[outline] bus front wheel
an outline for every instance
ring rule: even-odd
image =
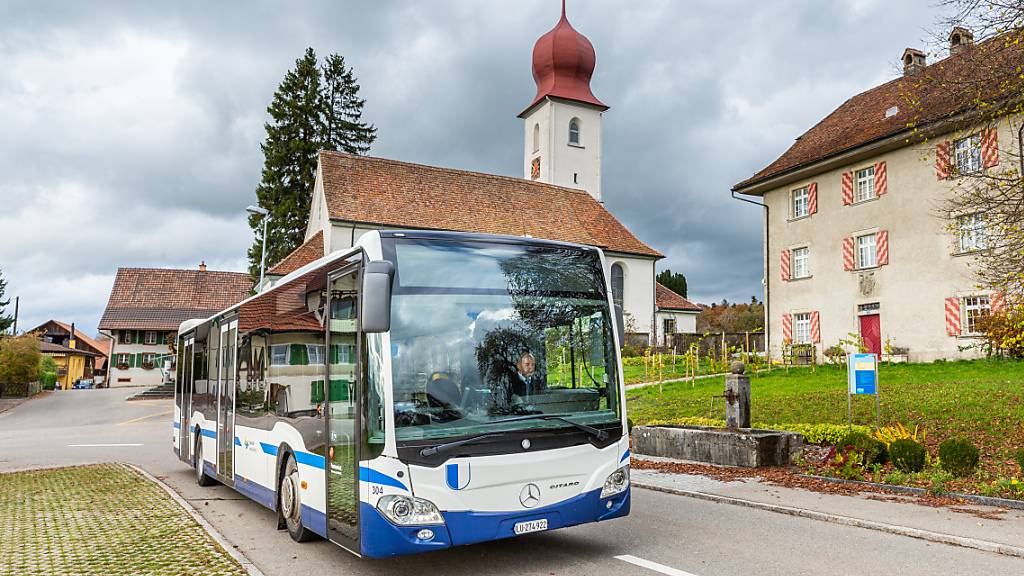
[[[279,497],[279,510],[284,519],[289,534],[295,542],[306,542],[314,539],[316,535],[305,527],[302,522],[301,511],[301,497],[300,482],[297,465],[293,456],[288,454],[278,493]]]

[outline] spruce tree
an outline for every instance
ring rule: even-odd
[[[302,244],[309,215],[319,151],[330,150],[361,154],[368,152],[376,136],[376,128],[362,121],[363,100],[358,95],[359,87],[352,69],[345,66],[344,58],[336,54],[331,54],[320,68],[314,50],[309,48],[287,74],[279,86],[268,109],[271,120],[265,124],[267,137],[261,146],[265,159],[261,182],[256,191],[258,205],[269,211],[266,265],[267,270]],[[249,222],[255,233],[255,240],[249,251],[250,273],[254,279],[258,279],[262,244],[262,222],[258,216],[250,216]]]
[[[657,282],[684,297],[687,297],[687,282],[683,273],[672,273],[672,270],[667,269],[659,273],[656,278]]]
[[[5,308],[10,304],[10,298],[4,299],[7,283],[3,277],[2,271],[0,271],[0,334],[4,334],[12,325],[14,321],[13,315],[4,314]]]

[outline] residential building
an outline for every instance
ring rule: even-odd
[[[820,360],[823,350],[852,334],[861,336],[872,353],[902,350],[911,362],[978,355],[977,319],[999,304],[997,295],[978,288],[970,267],[975,254],[985,246],[984,214],[942,214],[941,209],[961,177],[974,172],[1001,170],[1001,152],[1015,145],[1019,118],[1004,118],[994,123],[961,105],[964,82],[1002,82],[1012,76],[1024,52],[1022,45],[1005,46],[998,40],[975,45],[969,31],[957,27],[950,36],[950,56],[929,66],[922,51],[908,49],[904,54],[904,75],[853,97],[803,134],[783,155],[750,178],[735,185],[732,191],[761,197],[767,211],[764,241],[769,349],[777,356],[786,344],[814,344]]]
[[[110,361],[108,381],[110,386],[157,386],[174,376],[172,348],[176,332],[181,322],[190,319],[208,317],[239,302],[250,295],[252,283],[247,273],[208,271],[204,263],[194,270],[143,268],[118,268],[107,306],[99,325],[100,333],[111,339]]]
[[[696,334],[697,318],[703,308],[656,281],[656,342],[658,346],[673,347],[676,334]]]
[[[596,60],[592,44],[569,24],[564,12],[555,27],[537,41],[533,53],[533,71],[538,91],[528,107],[519,114],[524,126],[524,178],[514,178],[334,152],[320,152],[305,243],[267,272],[268,284],[328,252],[348,248],[365,232],[377,229],[425,229],[499,234],[559,240],[597,246],[603,248],[614,299],[633,320],[636,330],[631,336],[646,345],[656,340],[655,262],[664,256],[637,238],[605,208],[601,200],[602,114],[609,109],[594,96],[589,84]]]
[[[80,379],[94,379],[98,365],[102,370],[102,361],[105,357],[105,345],[87,336],[71,324],[51,320],[29,331],[37,335],[41,341],[41,352],[54,359],[57,369],[57,380],[61,389],[69,389]]]

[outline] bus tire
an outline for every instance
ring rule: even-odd
[[[194,452],[194,467],[197,484],[202,487],[212,486],[215,482],[215,480],[206,474],[202,452],[202,444],[203,446],[201,431],[197,435],[196,446]]]
[[[302,522],[301,513],[301,494],[298,470],[294,457],[290,454],[286,458],[284,469],[281,479],[278,494],[279,501],[278,506],[280,513],[284,520],[290,536],[295,542],[307,542],[316,538],[316,534],[305,527]]]

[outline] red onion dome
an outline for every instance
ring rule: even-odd
[[[592,44],[586,37],[574,29],[567,19],[563,0],[561,17],[554,28],[539,38],[534,47],[533,54],[533,74],[537,87],[537,93],[533,101],[524,112],[530,109],[547,96],[555,97],[593,105],[604,110],[609,109],[591,92],[590,81],[596,64],[596,55]]]

